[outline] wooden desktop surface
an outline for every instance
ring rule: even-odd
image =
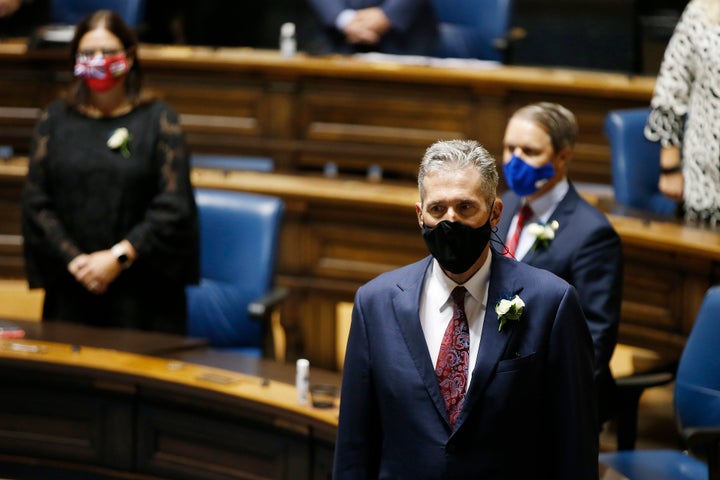
[[[26,339],[0,339],[0,405],[0,475],[4,478],[55,478],[59,471],[96,476],[80,478],[127,479],[211,479],[248,478],[321,479],[329,476],[336,428],[338,399],[333,408],[314,408],[311,403],[299,403],[294,382],[294,366],[203,347],[188,348],[188,338],[128,330],[124,332],[77,326],[52,332],[58,341],[67,333],[67,342],[39,340],[32,337],[48,337],[48,329],[17,322],[28,329]],[[310,382],[340,386],[340,375],[311,366]],[[156,349],[159,355],[138,354],[133,351]],[[113,347],[110,338],[119,338]],[[173,342],[178,348],[168,348]]]
[[[92,474],[105,479],[193,479],[248,478],[329,479],[338,407],[320,409],[298,402],[295,386],[287,382],[292,366],[210,349],[187,350],[158,358],[107,347],[107,337],[95,328],[76,327],[68,343],[32,339],[40,330],[28,328],[27,339],[0,339],[0,378],[5,386],[0,394],[0,474],[39,479],[44,475]],[[311,368],[311,382],[339,385],[339,375]],[[126,338],[135,337],[138,345],[149,345],[157,336],[143,332],[127,331]],[[600,463],[600,480],[620,480],[625,477]],[[83,337],[87,343],[74,343]]]

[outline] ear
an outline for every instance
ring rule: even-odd
[[[423,227],[422,209],[422,205],[420,202],[416,202],[415,207],[418,220],[418,223],[421,228]]]
[[[569,147],[565,147],[557,153],[553,161],[553,167],[556,172],[560,172],[564,176],[567,172],[567,167],[571,157],[572,153],[572,149]]]
[[[504,206],[501,198],[497,197],[496,198],[493,204],[492,211],[490,217],[490,222],[491,228],[495,229],[499,223],[502,213]]]

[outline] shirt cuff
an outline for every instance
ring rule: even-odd
[[[343,31],[347,25],[351,22],[356,15],[357,14],[356,10],[350,9],[345,9],[340,13],[336,19],[335,25],[338,30]]]

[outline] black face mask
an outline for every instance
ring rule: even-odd
[[[468,271],[481,255],[489,241],[491,233],[490,219],[484,225],[478,228],[473,228],[459,222],[442,221],[432,228],[423,225],[422,230],[423,238],[431,254],[439,263],[443,269],[455,274],[460,274]]]

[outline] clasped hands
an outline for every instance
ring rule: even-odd
[[[347,41],[352,44],[375,44],[379,42],[381,38],[392,26],[389,19],[379,7],[372,7],[368,8],[356,10],[356,14],[350,22],[343,30]]]
[[[123,271],[114,254],[108,249],[86,254],[81,254],[75,257],[68,265],[68,270],[74,277],[79,282],[90,292],[98,295],[106,292],[109,286],[118,276]]]

